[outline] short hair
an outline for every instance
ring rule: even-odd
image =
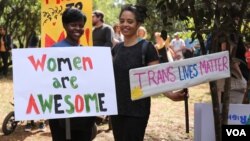
[[[84,26],[87,20],[87,18],[85,14],[80,10],[76,8],[66,8],[62,15],[62,22],[63,24],[67,24],[73,22],[82,21],[84,24]]]
[[[147,12],[147,8],[145,6],[137,5],[128,4],[123,6],[119,15],[120,18],[121,16],[124,11],[128,11],[132,12],[135,16],[136,21],[140,23],[144,23],[145,19],[148,18]]]
[[[95,10],[93,13],[96,17],[100,18],[101,22],[104,22],[104,13],[103,12],[99,10]]]

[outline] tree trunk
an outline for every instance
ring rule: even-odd
[[[213,109],[214,119],[214,123],[215,133],[215,137],[216,141],[222,141],[221,132],[221,123],[220,108],[218,97],[216,82],[217,81],[212,81],[209,83],[210,87],[211,94],[212,100]]]
[[[223,103],[222,110],[222,125],[227,125],[228,123],[228,118],[229,106],[229,102],[230,98],[229,98],[231,86],[231,80],[232,79],[228,78],[225,80],[224,93],[222,99]]]
[[[246,10],[249,2],[249,0],[243,0],[242,4],[241,5],[241,12],[240,10],[241,15],[239,15],[239,19],[238,24],[237,31],[240,32],[243,20],[244,15],[243,12],[244,14]]]

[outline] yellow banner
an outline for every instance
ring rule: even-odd
[[[84,34],[81,38],[80,40],[80,44],[84,46],[92,46],[92,0],[41,0],[41,46],[44,47],[49,47],[53,45],[55,43],[62,40],[66,37],[66,33],[64,30],[62,23],[62,14],[66,7],[75,7],[81,10],[85,13],[87,17],[87,21],[85,25]]]

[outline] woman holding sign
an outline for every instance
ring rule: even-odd
[[[147,45],[145,53],[145,60],[142,60],[142,52],[143,44],[146,40],[138,40],[137,33],[138,29],[147,17],[146,11],[148,10],[144,7],[135,5],[125,5],[122,9],[119,16],[120,25],[121,31],[124,36],[124,42],[117,44],[112,50],[114,70],[115,77],[117,98],[118,110],[118,115],[110,117],[111,119],[115,141],[143,141],[146,127],[147,125],[150,113],[150,98],[146,98],[134,101],[131,101],[130,94],[129,70],[135,68],[142,67],[147,65],[151,65],[158,64],[159,60],[156,49],[153,44],[149,42]]]
[[[95,117],[75,117],[77,118],[57,119],[51,119],[49,120],[49,124],[52,136],[53,141],[64,141],[68,140],[75,141],[91,141],[92,139],[92,129],[94,125]],[[67,37],[63,40],[53,45],[53,47],[65,47],[76,46],[80,46],[79,41],[84,32],[84,26],[86,22],[87,19],[85,15],[80,10],[73,8],[68,8],[63,12],[62,16],[62,20],[63,26],[67,34]]]

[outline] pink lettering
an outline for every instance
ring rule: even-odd
[[[141,75],[144,75],[146,73],[144,72],[140,73],[136,73],[133,75],[138,75],[139,82],[140,86],[140,88],[142,88],[141,79]]]

